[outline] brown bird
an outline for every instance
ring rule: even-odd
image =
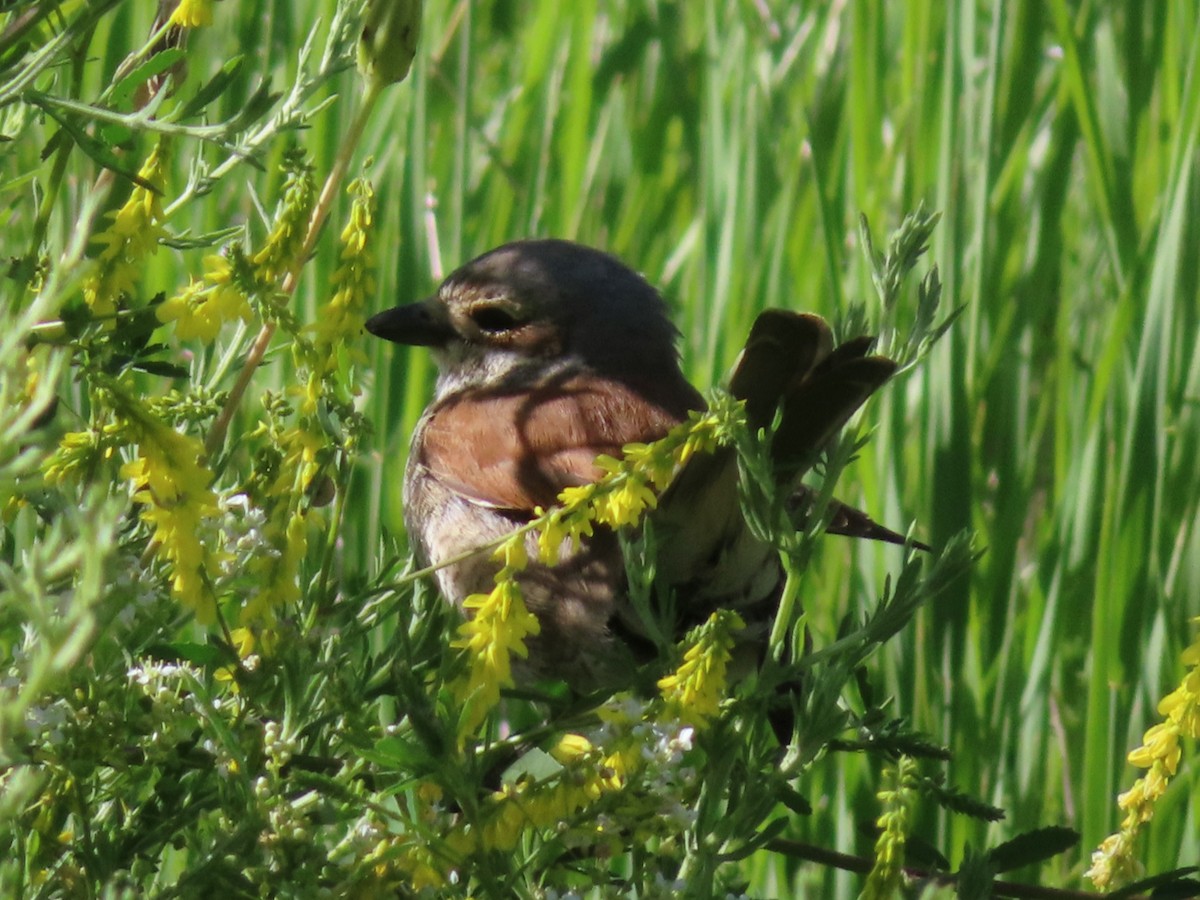
[[[652,442],[706,404],[680,371],[675,330],[657,290],[618,260],[595,249],[560,240],[526,240],[504,245],[467,263],[448,277],[430,299],[381,312],[365,323],[369,333],[396,343],[431,347],[439,371],[435,392],[414,433],[404,484],[405,519],[415,554],[423,565],[437,565],[494,541],[555,504],[559,491],[598,479],[597,455],[618,456],[628,442]],[[757,318],[729,386],[745,404],[751,428],[768,427],[780,411],[770,453],[778,483],[803,505],[805,495],[797,480],[861,404],[895,372],[895,362],[869,353],[873,339],[864,336],[833,347],[830,328],[817,316],[768,309]],[[656,547],[655,586],[659,596],[673,596],[680,629],[702,620],[716,607],[737,608],[748,621],[769,622],[783,582],[776,550],[755,536],[743,517],[738,495],[738,465],[732,448],[691,458],[651,515]],[[646,628],[627,597],[626,571],[617,535],[600,527],[592,537],[563,548],[556,566],[536,564],[536,536],[529,536],[530,567],[518,578],[528,607],[540,620],[540,634],[528,640],[529,658],[513,672],[520,682],[555,676],[583,690],[628,680],[631,665],[650,645]],[[435,577],[444,596],[459,607],[469,594],[490,592],[498,565],[486,550],[438,568]],[[905,540],[851,507],[837,503],[830,531],[899,543]]]

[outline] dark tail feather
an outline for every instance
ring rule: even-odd
[[[832,333],[824,320],[814,315],[771,309],[758,314],[730,381],[730,392],[745,403],[748,423],[753,431],[770,425],[780,401],[789,385],[803,380],[821,361],[829,356],[832,348]]]
[[[800,381],[789,386],[781,400],[782,414],[772,445],[772,455],[782,479],[795,478],[812,466],[821,450],[861,406],[895,372],[896,364],[886,357],[861,355],[869,345],[869,340],[856,340],[840,347]]]
[[[851,339],[834,348],[832,333],[827,323],[815,315],[769,309],[758,316],[730,381],[731,394],[745,402],[748,423],[753,430],[769,426],[778,410],[782,414],[772,442],[772,454],[782,483],[796,478],[812,465],[822,448],[876,389],[892,376],[897,365],[885,357],[868,355],[874,340],[868,336]]]

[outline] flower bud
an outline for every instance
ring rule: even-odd
[[[414,57],[420,32],[423,5],[421,0],[370,0],[357,44],[357,64],[361,75],[370,83],[381,86],[402,81],[407,75]]]

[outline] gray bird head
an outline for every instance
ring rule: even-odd
[[[381,312],[366,323],[368,332],[392,342],[430,347],[439,368],[438,396],[469,387],[514,385],[574,371],[591,371],[623,379],[635,372],[641,379],[678,378],[677,332],[657,291],[642,278],[615,258],[597,250],[562,240],[525,240],[504,245],[470,261],[447,277],[432,298]]]

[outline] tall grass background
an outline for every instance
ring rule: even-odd
[[[875,660],[895,709],[954,750],[948,778],[1009,812],[992,826],[919,808],[916,827],[952,858],[1040,825],[1067,824],[1082,832],[1080,847],[1026,878],[1077,887],[1091,849],[1118,824],[1115,797],[1135,776],[1124,757],[1156,719],[1155,704],[1182,676],[1179,659],[1200,614],[1200,232],[1196,145],[1200,126],[1200,12],[1191,1],[1005,3],[580,0],[567,4],[430,0],[410,80],[384,94],[359,148],[378,194],[378,308],[425,296],[456,265],[509,239],[552,235],[602,247],[622,258],[660,287],[674,309],[685,371],[702,388],[725,376],[757,312],[770,306],[813,311],[837,320],[855,302],[876,309],[858,226],[865,214],[878,242],[921,202],[943,213],[929,253],[961,318],[927,359],[883,390],[866,411],[875,436],[845,475],[840,492],[884,522],[938,545],[968,527],[987,551],[968,577],[940,597]],[[352,476],[338,564],[349,580],[368,578],[403,531],[399,485],[410,432],[429,395],[433,372],[427,354],[364,341],[373,364],[362,402],[376,432]],[[327,20],[327,3],[218,3],[214,24],[189,38],[189,79],[204,80],[237,53],[253,62],[220,100],[227,115],[243,105],[260,75],[288,84],[300,45]],[[900,562],[897,551],[826,538],[802,593],[816,635],[830,639],[845,612],[870,606]],[[850,756],[801,787],[817,806],[788,835],[848,852],[869,853],[878,772]],[[282,139],[265,148],[262,172],[245,166],[170,222],[199,234],[246,220],[277,190]],[[1195,765],[1186,761],[1141,847],[1148,872],[1200,861]],[[16,175],[35,170],[51,126],[38,120],[0,150],[4,257],[27,252],[31,184]],[[754,895],[853,896],[860,879],[762,852],[744,863]],[[151,4],[124,3],[98,22],[81,97],[94,96],[150,28]],[[293,136],[327,172],[354,111],[338,98]],[[296,314],[309,321],[327,294],[336,251],[328,234],[297,290]],[[68,243],[80,189],[96,172],[76,156],[47,238],[52,253]],[[149,286],[169,292],[194,272],[198,256],[159,253],[144,275]],[[287,360],[270,359],[255,384],[287,383]],[[340,98],[358,91],[352,69],[324,88]],[[179,185],[198,146],[185,145],[172,162]],[[251,408],[233,430],[253,427]]]

